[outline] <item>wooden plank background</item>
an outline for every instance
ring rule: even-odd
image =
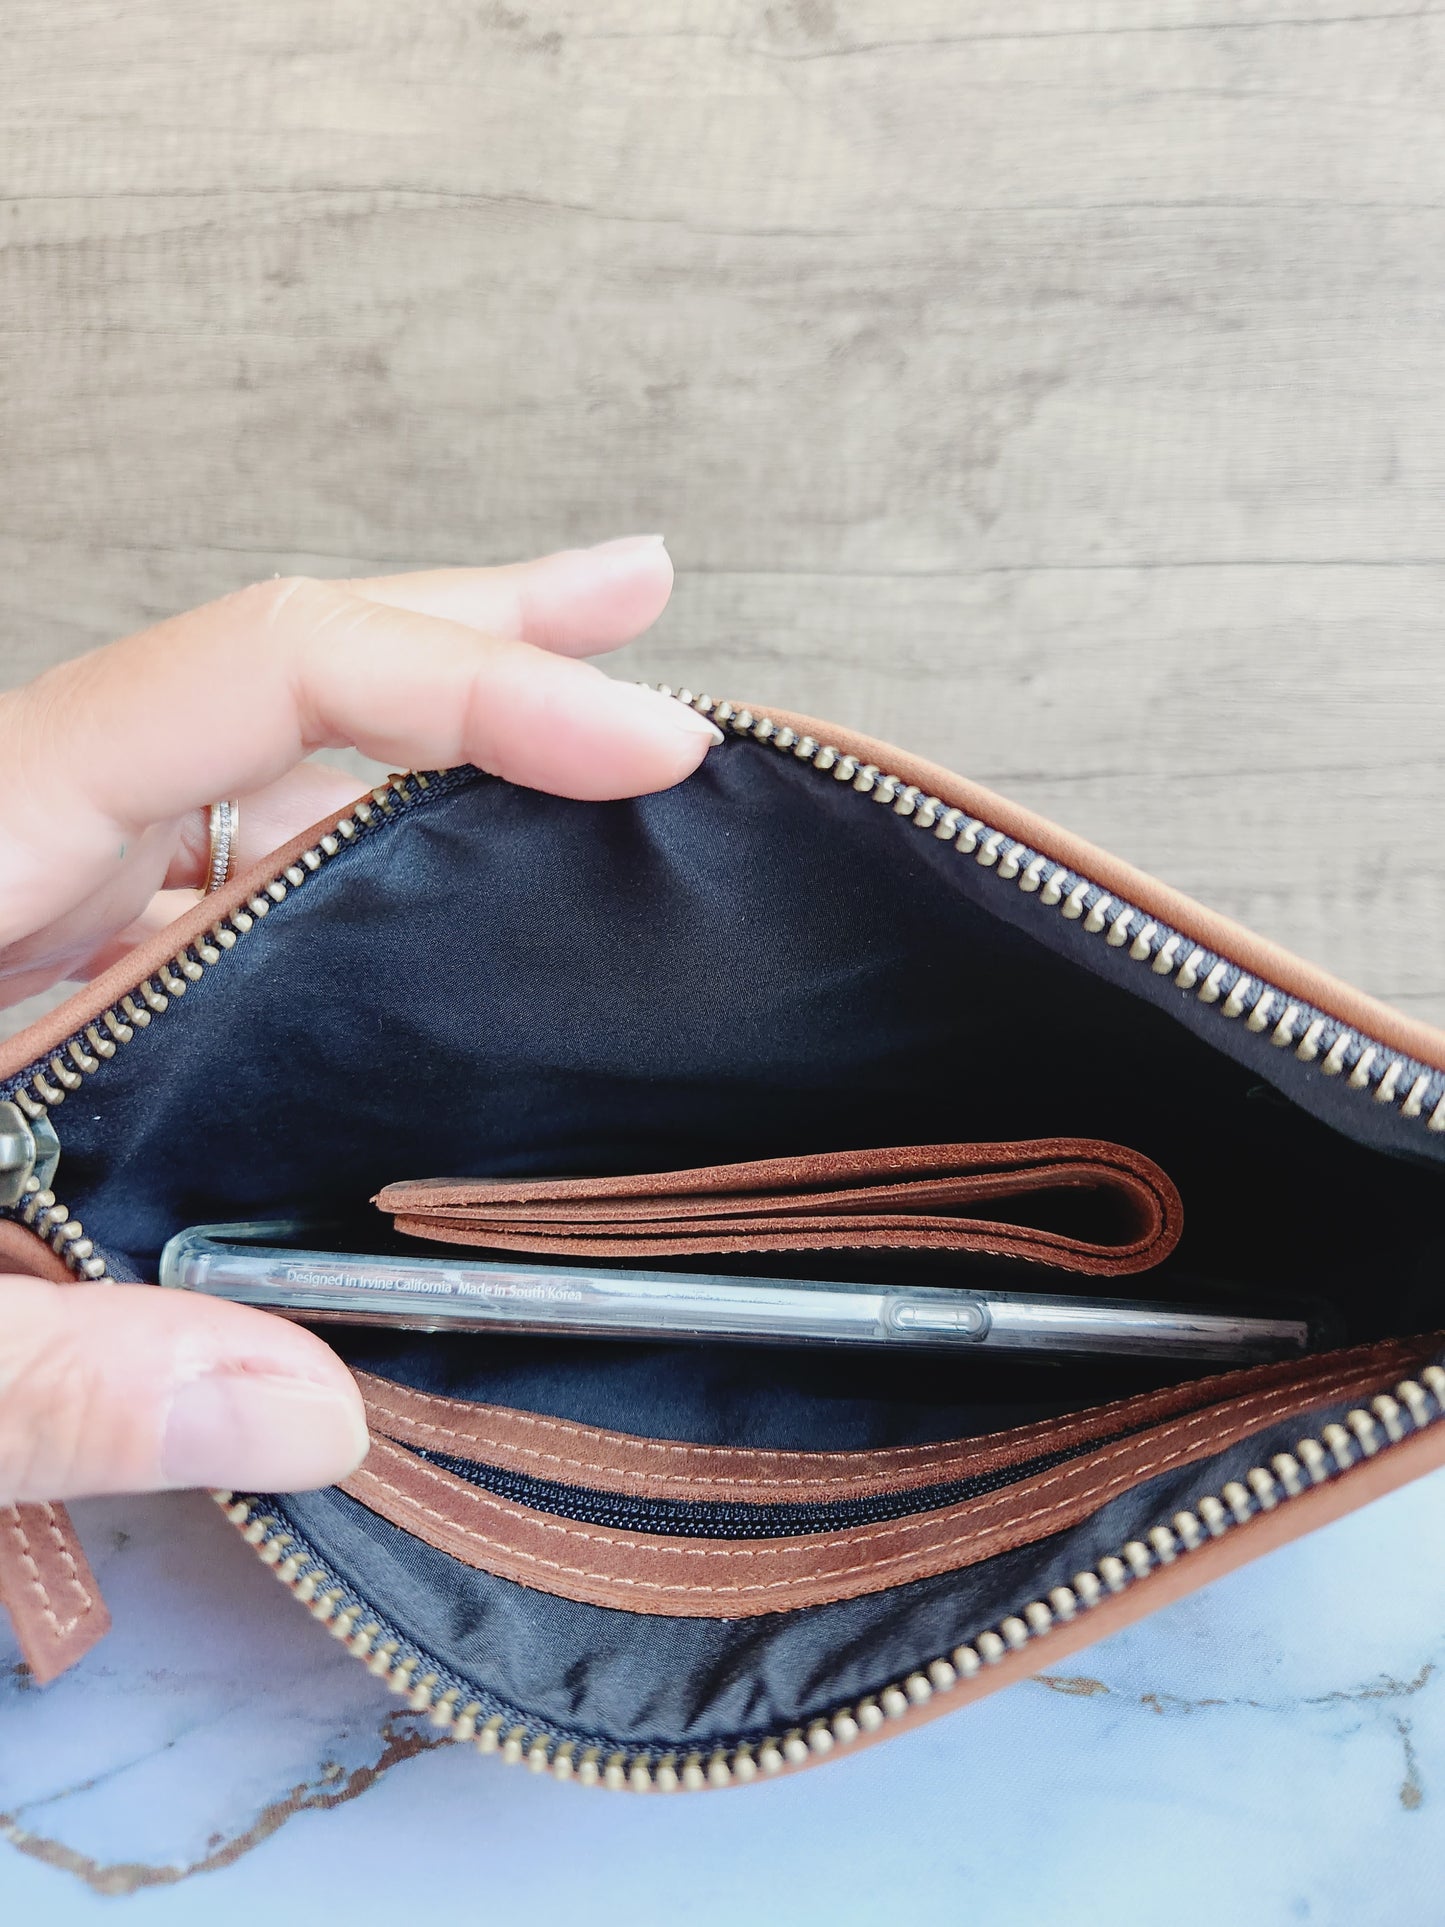
[[[1418,1014],[1445,1022],[1442,724],[1445,720],[1445,15],[1429,6],[1308,0],[382,0],[8,0],[0,91],[0,682],[256,576],[502,559],[633,530],[665,529],[680,575],[673,609],[633,658],[635,672],[814,711],[914,746],[1012,793]]]

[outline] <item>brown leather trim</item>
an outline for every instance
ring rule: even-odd
[[[767,1450],[645,1438],[555,1417],[420,1392],[362,1372],[356,1373],[373,1435],[537,1478],[620,1495],[710,1503],[827,1503],[913,1489],[995,1469],[1210,1407],[1221,1407],[1253,1393],[1289,1387],[1303,1404],[1317,1382],[1357,1368],[1383,1378],[1405,1370],[1420,1356],[1420,1342],[1394,1343],[1231,1372],[1000,1432],[928,1444],[848,1451]]]
[[[753,711],[900,777],[1080,873],[1266,981],[1393,1048],[1445,1070],[1445,1032],[1399,1012],[1041,816],[949,770],[885,742],[796,713],[763,705],[751,705]]]
[[[77,1281],[64,1260],[36,1233],[15,1219],[0,1218],[0,1270],[38,1277],[60,1284],[70,1284]]]
[[[1112,1277],[1157,1265],[1174,1249],[1183,1228],[1183,1206],[1174,1184],[1154,1162],[1125,1147],[1095,1139],[1061,1138],[984,1144],[960,1143],[818,1153],[655,1174],[600,1178],[506,1180],[487,1178],[429,1179],[390,1184],[374,1200],[403,1233],[495,1249],[608,1259],[688,1254],[868,1250],[986,1254]],[[1127,1228],[1111,1243],[960,1213],[1011,1199],[1073,1191],[1107,1192],[1122,1206]]]
[[[48,1503],[23,1503],[0,1506],[0,1600],[8,1610],[23,1657],[37,1683],[45,1685],[78,1661],[110,1629],[110,1616],[67,1513],[61,1505]]]
[[[1276,1388],[1176,1420],[983,1497],[913,1516],[824,1533],[763,1540],[700,1540],[630,1532],[544,1514],[476,1487],[386,1439],[375,1440],[367,1460],[341,1487],[363,1505],[464,1563],[546,1592],[596,1605],[661,1616],[729,1619],[792,1610],[871,1593],[965,1567],[1051,1535],[1088,1516],[1119,1493],[1159,1473],[1209,1456],[1292,1412],[1360,1396],[1380,1388],[1379,1364],[1314,1381],[1303,1407],[1298,1387]],[[1413,1356],[1427,1358],[1434,1348],[1422,1341]]]
[[[1005,1689],[1048,1674],[1066,1659],[1227,1576],[1235,1570],[1445,1466],[1445,1422],[1438,1422],[1355,1466],[1350,1471],[1250,1519],[1127,1585],[1121,1593],[1104,1596],[1098,1605],[1002,1656],[995,1664],[889,1719],[884,1726],[847,1744],[849,1753],[891,1738]],[[804,1760],[787,1762],[775,1777],[805,1771],[831,1756],[810,1751]]]

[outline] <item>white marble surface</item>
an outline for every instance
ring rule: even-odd
[[[650,1923],[990,1923],[1341,1923],[1436,1919],[1445,1836],[1445,1473],[1398,1494],[972,1710],[791,1780],[733,1792],[646,1800],[560,1785],[436,1739],[311,1622],[201,1497],[89,1503],[75,1509],[115,1613],[116,1630],[76,1673],[40,1692],[0,1644],[0,1920],[63,1926],[120,1913],[129,1922],[278,1920],[413,1921],[434,1906],[439,1918]]]

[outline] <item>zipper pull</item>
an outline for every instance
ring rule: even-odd
[[[16,1103],[0,1101],[0,1208],[15,1206],[22,1201],[35,1179],[38,1190],[50,1189],[60,1156],[59,1140],[47,1114],[29,1120]]]

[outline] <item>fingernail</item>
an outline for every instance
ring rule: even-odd
[[[665,537],[661,534],[643,534],[614,538],[592,545],[588,552],[594,554],[608,554],[621,555],[658,549],[665,546]]]
[[[681,701],[644,686],[633,685],[637,695],[645,699],[658,715],[690,739],[705,738],[711,746],[719,746],[724,740],[723,732],[707,718]]]
[[[265,1374],[219,1371],[191,1380],[175,1391],[166,1421],[161,1454],[163,1476],[173,1485],[268,1491],[305,1490],[328,1484],[354,1470],[367,1451],[368,1439],[360,1399],[335,1386]]]

